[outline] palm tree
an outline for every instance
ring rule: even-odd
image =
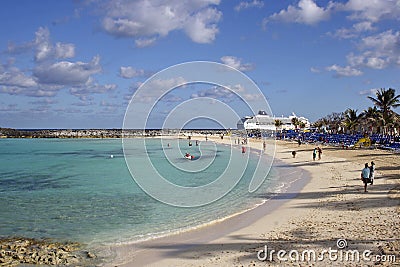
[[[368,97],[369,99],[373,101],[374,105],[378,107],[382,112],[382,121],[385,134],[387,131],[387,126],[393,119],[393,113],[391,113],[391,108],[395,108],[400,106],[400,95],[395,96],[395,89],[390,88],[387,90],[383,88],[382,88],[376,92],[376,98],[369,96]]]
[[[394,135],[394,131],[397,127],[398,129],[399,121],[399,115],[393,111],[390,110],[387,116],[383,116],[383,120],[385,121],[385,125],[387,130],[386,133],[390,133],[390,135]]]
[[[397,133],[399,133],[400,131],[400,115],[396,113],[394,115],[394,124],[393,122],[394,129],[397,129]]]
[[[293,117],[291,120],[291,122],[295,127],[296,131],[297,130],[297,126],[298,126],[300,122],[298,118],[297,117]]]
[[[324,127],[325,125],[324,131],[325,129],[325,133],[327,128],[329,129],[330,127],[330,122],[328,118],[327,117],[323,117],[325,118],[322,118],[322,123]]]
[[[341,126],[343,119],[344,121],[344,116],[342,112],[340,113],[335,112],[333,113],[328,115],[327,118],[329,122],[329,127],[330,131],[334,133],[338,132],[340,126]]]
[[[318,129],[319,132],[320,128],[322,128],[323,124],[323,123],[322,119],[320,119],[318,120],[312,124],[313,126],[314,127]]]
[[[275,126],[277,131],[278,129],[279,128],[283,125],[283,122],[281,120],[277,119],[275,121]]]
[[[346,110],[344,114],[344,119],[342,123],[347,129],[351,131],[352,134],[354,134],[354,130],[355,132],[357,126],[359,125],[360,115],[357,115],[357,110],[354,110],[349,108],[349,109]]]
[[[377,108],[376,106],[373,107],[369,107],[366,111],[365,109],[361,115],[362,120],[366,123],[367,127],[370,131],[372,134],[374,131],[374,127],[376,127],[378,126],[380,121],[382,118],[381,113]]]

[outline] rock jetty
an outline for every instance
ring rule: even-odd
[[[53,242],[49,240],[41,240],[22,238],[5,238],[0,240],[0,266],[17,266],[21,264],[38,264],[64,266],[87,265],[96,259],[96,255],[92,252],[81,250],[81,246],[77,243],[63,243]]]

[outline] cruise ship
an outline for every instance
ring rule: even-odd
[[[308,119],[304,117],[299,117],[292,113],[292,115],[288,117],[277,117],[268,115],[264,110],[260,110],[257,115],[251,116],[247,116],[238,121],[237,125],[237,129],[242,130],[251,130],[270,131],[289,130],[293,130],[301,127],[295,126],[292,122],[293,118],[297,118],[298,122],[304,123],[304,129],[310,128],[310,123]],[[276,128],[275,124],[276,119],[282,122],[281,126],[277,127]]]

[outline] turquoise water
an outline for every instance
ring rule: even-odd
[[[255,167],[255,153],[251,153],[248,166],[241,181],[231,192],[221,199],[211,204],[196,208],[182,208],[170,206],[157,201],[145,194],[133,180],[126,165],[120,139],[0,139],[0,236],[20,236],[36,238],[50,238],[62,241],[76,241],[91,245],[100,244],[111,244],[146,239],[183,229],[187,229],[222,218],[252,207],[262,201],[265,193],[274,192],[280,187],[274,168],[257,192],[262,194],[248,192],[249,182]],[[159,141],[150,139],[147,143],[152,162],[166,173],[172,182],[187,186],[196,186],[210,182],[226,166],[230,153],[230,147],[220,145],[216,146],[212,142],[202,144],[202,149],[213,151],[216,156],[203,171],[190,174],[168,167]],[[177,156],[174,160],[180,164],[193,164],[197,161],[189,161]],[[191,153],[200,155],[199,147],[194,146],[186,149]],[[198,164],[210,159],[204,158],[197,158]],[[171,151],[179,148],[169,147]]]

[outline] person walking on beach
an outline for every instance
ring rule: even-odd
[[[317,152],[317,148],[314,148],[313,153],[313,160],[315,161],[316,160]]]
[[[370,169],[367,162],[366,164],[365,162],[365,166],[362,170],[361,175],[361,180],[363,181],[364,185],[364,192],[368,192],[367,189],[367,184],[370,183]]]
[[[371,162],[371,166],[369,167],[370,171],[369,180],[370,178],[370,184],[373,185],[374,177],[375,168],[375,164],[372,160]]]
[[[322,159],[321,158],[322,153],[322,149],[319,147],[317,147],[318,155],[318,160]]]

